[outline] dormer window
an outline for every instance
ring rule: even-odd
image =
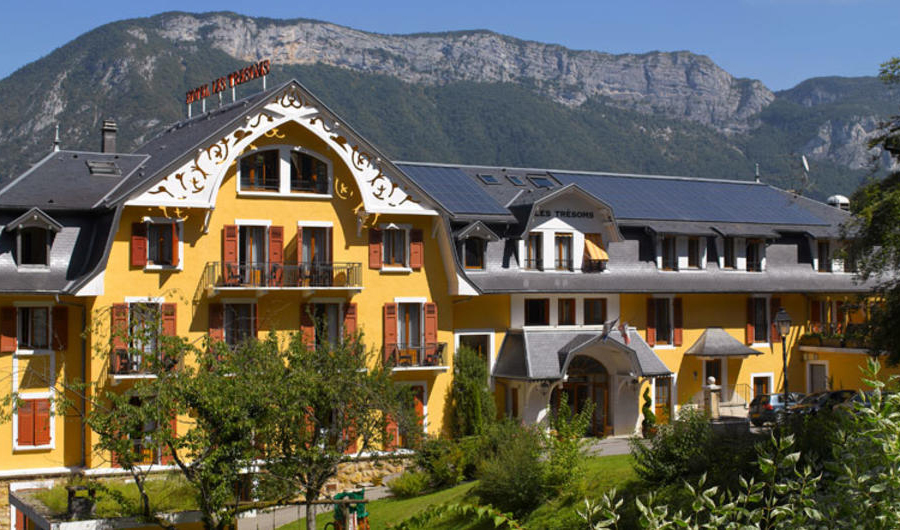
[[[661,244],[662,266],[663,270],[672,271],[677,270],[677,263],[676,240],[675,236],[664,236],[661,240]]]
[[[19,230],[18,239],[18,249],[19,265],[32,266],[49,266],[50,235],[50,231],[39,227],[29,227]]]
[[[279,191],[280,187],[279,162],[279,150],[268,150],[254,153],[241,159],[240,170],[240,186],[242,191]]]
[[[829,241],[818,241],[817,245],[818,259],[818,272],[832,272],[831,254]]]
[[[543,234],[540,232],[533,232],[528,234],[526,244],[525,269],[532,270],[543,270]]]
[[[688,268],[693,268],[695,269],[700,268],[701,260],[701,255],[700,238],[696,237],[691,237],[687,239],[688,247]]]
[[[290,153],[291,161],[290,186],[291,192],[299,192],[325,194],[329,192],[328,185],[328,165],[323,161],[309,154],[295,151]]]
[[[16,248],[15,246],[17,265],[21,268],[48,268],[50,263],[50,252],[54,234],[62,229],[61,225],[38,208],[32,208],[22,216],[10,222],[5,230],[16,232]]]
[[[485,267],[485,241],[480,238],[471,237],[465,239],[462,243],[463,249],[464,265],[466,269],[473,270],[483,270]]]
[[[762,258],[763,252],[762,245],[762,241],[757,239],[748,239],[746,243],[746,270],[750,272],[762,272]]]

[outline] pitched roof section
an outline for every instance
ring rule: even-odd
[[[142,164],[147,160],[148,156],[117,153],[100,153],[73,151],[52,152],[30,169],[4,186],[0,191],[0,208],[15,209],[23,209],[37,207],[44,211],[61,210],[75,210],[84,211],[100,207],[103,199],[116,190],[132,176],[140,173]],[[116,172],[100,173],[92,172],[91,166],[99,163],[103,166],[115,168]]]
[[[462,166],[399,162],[399,167],[454,215],[496,215],[500,213],[515,213],[516,207],[526,207],[568,185],[576,185],[612,208],[616,219],[621,222],[634,221],[653,225],[661,229],[668,224],[681,231],[699,228],[705,233],[718,227],[721,231],[776,235],[769,229],[748,227],[747,225],[764,225],[809,232],[818,236],[836,236],[835,227],[847,219],[848,214],[825,204],[761,183],[742,181],[655,176],[476,166]],[[550,188],[535,186],[528,175],[550,176],[555,185]],[[488,184],[478,175],[493,175],[493,183]],[[519,185],[508,179],[509,175],[519,176]],[[685,223],[701,223],[692,228]]]

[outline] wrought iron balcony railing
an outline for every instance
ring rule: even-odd
[[[524,268],[527,270],[543,270],[543,260],[535,258],[526,258],[524,261]]]
[[[112,375],[152,375],[154,368],[158,369],[162,368],[168,370],[174,368],[177,364],[177,360],[168,357],[164,358],[160,358],[158,353],[144,352],[134,349],[127,350],[118,350],[111,353],[109,372]]]
[[[204,273],[203,283],[209,288],[231,287],[258,288],[358,288],[362,285],[361,262],[331,263],[226,263],[217,261],[207,263]]]
[[[568,258],[563,259],[557,258],[555,261],[555,269],[560,270],[573,271],[574,267],[573,260]]]
[[[437,342],[433,343],[411,344],[400,343],[387,346],[385,349],[384,356],[385,363],[398,367],[433,367],[446,366],[444,359],[444,353],[446,349],[446,343]]]
[[[607,261],[605,260],[594,260],[586,259],[583,263],[582,268],[582,272],[591,273],[597,272],[601,272],[605,270]]]

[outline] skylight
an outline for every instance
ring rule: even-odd
[[[493,175],[487,174],[479,174],[478,177],[486,184],[494,185],[495,184],[499,184],[499,181]]]
[[[536,188],[552,188],[555,184],[549,177],[545,176],[537,175],[528,176],[528,178]]]
[[[121,174],[121,170],[114,161],[102,161],[90,160],[86,162],[91,175],[117,176]]]
[[[514,175],[508,175],[507,178],[511,183],[517,186],[525,186],[525,182],[523,181],[521,177]]]

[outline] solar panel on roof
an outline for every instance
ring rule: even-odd
[[[470,214],[507,215],[511,213],[488,194],[468,175],[459,169],[451,167],[427,166],[410,165],[400,164],[400,168],[427,193],[445,208],[455,214]]]
[[[617,219],[708,221],[747,223],[820,225],[829,223],[796,203],[789,194],[768,186],[751,183],[681,179],[569,173],[553,173],[554,177],[563,185],[575,184],[611,206]]]

